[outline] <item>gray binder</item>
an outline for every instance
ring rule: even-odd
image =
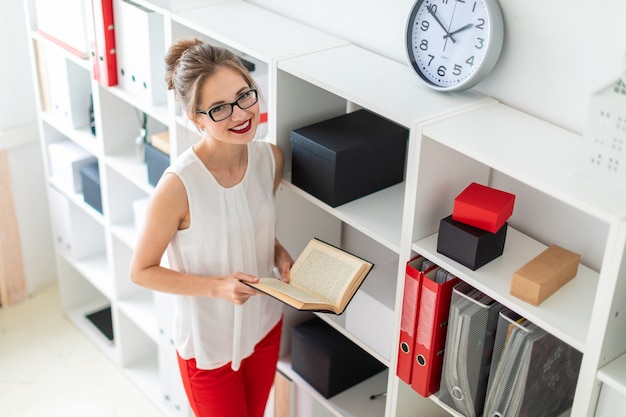
[[[500,314],[494,347],[493,363],[490,373],[487,395],[483,417],[510,417],[531,416],[554,417],[560,416],[571,407],[576,387],[582,354],[537,326],[509,310],[503,310]]]
[[[486,391],[498,317],[501,305],[465,283],[461,283],[454,287],[450,310],[440,390],[438,394],[440,400],[444,403],[468,417],[476,417],[482,414]]]

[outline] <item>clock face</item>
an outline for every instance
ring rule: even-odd
[[[416,0],[408,20],[406,30],[406,49],[409,61],[413,69],[427,85],[435,89],[450,91],[467,89],[477,84],[494,66],[500,54],[503,38],[503,27],[502,16],[497,0]]]

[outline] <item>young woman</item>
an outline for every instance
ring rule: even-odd
[[[271,276],[276,269],[281,279],[288,281],[292,258],[275,238],[275,192],[280,181],[283,167],[283,156],[279,148],[266,142],[254,140],[260,116],[258,87],[236,56],[227,50],[209,45],[196,39],[184,39],[172,44],[166,55],[166,80],[186,114],[203,135],[203,139],[181,154],[165,172],[151,197],[144,228],[139,237],[131,264],[131,277],[135,283],[148,288],[177,295],[174,323],[174,338],[181,374],[190,404],[197,417],[262,417],[275,373],[280,343],[282,310],[281,303],[252,289],[243,282],[255,282],[259,276]],[[169,267],[160,266],[161,258],[167,250]]]

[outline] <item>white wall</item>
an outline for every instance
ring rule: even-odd
[[[23,0],[3,0],[0,4],[0,59],[0,80],[2,80],[2,94],[0,94],[0,130],[35,122],[36,117],[34,91],[32,82],[29,59],[29,54]]]
[[[36,106],[30,64],[29,51],[23,0],[3,0],[0,4],[0,71],[0,79],[2,83],[0,98],[0,151],[8,151],[11,179],[11,185],[18,223],[28,293],[34,292],[54,281],[56,275],[50,220],[47,208],[47,198],[41,149],[36,124]]]
[[[497,99],[506,104],[573,131],[581,133],[584,126],[590,94],[616,80],[621,71],[626,50],[626,0],[500,0],[505,22],[505,40],[501,57],[492,74],[473,89]],[[400,62],[405,62],[404,43],[405,23],[414,0],[248,0],[248,1],[347,40],[359,46]]]

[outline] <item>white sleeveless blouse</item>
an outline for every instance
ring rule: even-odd
[[[242,182],[230,188],[222,187],[204,165],[191,148],[181,154],[167,171],[176,174],[185,186],[187,192],[191,223],[188,229],[178,231],[168,247],[167,254],[170,267],[181,272],[211,276],[226,276],[238,271],[261,277],[273,277],[276,211],[273,189],[275,170],[275,163],[270,144],[254,140],[248,144],[248,166]],[[215,369],[232,362],[232,368],[237,370],[242,359],[252,354],[254,347],[279,321],[282,311],[282,304],[268,296],[257,295],[250,298],[241,307],[225,300],[205,297],[176,296],[176,309],[174,323],[174,344],[180,356],[185,359],[195,358],[199,369]]]

